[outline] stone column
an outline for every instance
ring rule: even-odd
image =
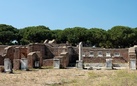
[[[112,69],[113,65],[112,67],[112,60],[114,59],[109,58],[107,59],[106,60],[106,69]]]
[[[4,61],[4,68],[5,72],[12,73],[12,64],[10,59],[9,58],[5,58]]]
[[[83,69],[83,64],[82,51],[82,42],[80,42],[78,48],[79,46],[79,60],[76,61],[76,64],[77,68]]]
[[[79,45],[79,61],[83,60],[82,59],[82,42],[80,42]]]
[[[60,69],[60,59],[53,59],[53,67],[59,69]]]

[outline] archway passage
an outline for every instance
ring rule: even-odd
[[[68,48],[69,58],[69,62],[68,67],[75,67],[76,66],[76,62],[78,59],[78,54],[76,49],[71,47]]]

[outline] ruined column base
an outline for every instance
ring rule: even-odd
[[[83,69],[83,60],[77,60],[76,63],[76,67],[80,69]]]
[[[106,69],[109,70],[113,69],[112,62],[113,59],[109,58],[110,59],[106,59]]]
[[[60,69],[60,59],[53,59],[53,67],[56,69]]]
[[[130,69],[132,70],[136,70],[136,59],[130,59]]]

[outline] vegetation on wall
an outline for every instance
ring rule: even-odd
[[[132,46],[136,44],[137,44],[137,28],[132,28],[125,26],[115,26],[109,29],[110,30],[106,30],[99,28],[88,28],[80,27],[66,28],[63,30],[50,30],[50,28],[40,25],[42,26],[31,26],[23,28],[22,29],[18,28],[18,29],[10,25],[2,24],[0,24],[0,44],[6,45],[7,44],[9,45],[14,44],[25,45],[30,43],[34,43],[36,42],[40,43],[44,42],[45,39],[50,39],[48,40],[55,39],[56,39],[57,43],[66,43],[66,41],[67,41],[73,45],[77,45],[79,42],[83,42],[84,46],[92,46],[108,48],[123,48]],[[13,42],[14,41],[16,42]]]

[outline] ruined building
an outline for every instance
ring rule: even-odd
[[[20,70],[18,69],[25,70],[32,68],[40,68],[46,66],[52,66],[55,68],[65,68],[74,66],[83,68],[87,68],[100,69],[104,68],[113,69],[111,68],[119,69],[124,68],[122,69],[128,68],[132,69],[136,69],[136,62],[137,46],[131,47],[132,48],[118,49],[107,49],[101,48],[83,47],[81,45],[81,48],[72,46],[67,43],[65,44],[56,44],[55,40],[49,41],[46,40],[44,43],[35,43],[23,46],[21,45],[7,46],[9,45],[0,45],[0,63],[1,67],[4,66],[5,70],[8,71],[13,68],[15,70]],[[80,51],[79,49],[81,49],[81,53]],[[10,65],[9,63],[10,61]]]

